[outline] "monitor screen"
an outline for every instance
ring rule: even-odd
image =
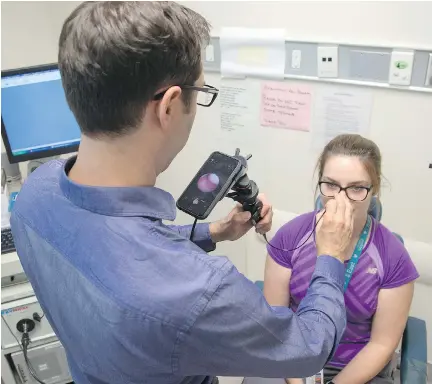
[[[3,140],[11,162],[17,162],[67,153],[76,151],[80,142],[80,129],[66,101],[58,68],[54,65],[30,69],[2,72],[1,85],[1,98],[2,130]]]

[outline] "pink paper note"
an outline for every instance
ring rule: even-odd
[[[261,125],[303,131],[309,131],[310,123],[311,101],[311,90],[308,86],[279,82],[266,82],[262,84],[261,97]]]

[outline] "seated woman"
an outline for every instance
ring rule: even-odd
[[[358,135],[340,135],[326,145],[317,165],[319,177],[318,187],[323,205],[338,193],[345,193],[352,203],[354,214],[354,225],[352,243],[345,260],[345,267],[355,268],[345,276],[345,299],[348,323],[341,341],[334,355],[324,368],[324,382],[343,384],[392,383],[392,371],[389,366],[406,324],[414,289],[414,280],[419,276],[402,242],[383,225],[367,214],[373,196],[379,196],[381,179],[381,154],[375,143]],[[316,262],[316,246],[312,232],[320,215],[316,211],[301,215],[284,225],[270,242],[265,272],[264,295],[271,306],[289,306],[294,312],[306,294]],[[286,379],[289,384],[303,383],[303,379]]]

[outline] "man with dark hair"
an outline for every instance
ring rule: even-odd
[[[236,270],[226,258],[206,255],[220,241],[238,239],[253,227],[249,214],[236,207],[223,221],[197,225],[193,239],[189,240],[191,228],[166,225],[163,221],[175,219],[175,202],[171,195],[155,187],[156,180],[187,143],[198,104],[209,107],[217,97],[217,89],[204,83],[200,54],[209,37],[209,25],[200,15],[175,2],[83,2],[65,21],[59,41],[59,66],[67,100],[83,132],[78,156],[65,161],[56,160],[41,167],[32,174],[22,188],[11,219],[18,254],[47,318],[65,349],[74,382],[81,384],[128,383],[211,383],[216,375],[276,377],[297,377],[313,374],[326,364],[342,335],[346,321],[342,290],[344,270],[341,260],[348,245],[352,229],[351,209],[342,196],[331,202],[316,234],[317,247],[320,255],[308,294],[295,315],[289,308],[271,308],[257,287]],[[258,233],[268,232],[272,221],[272,210],[262,195],[262,219],[256,227]]]
[[[209,42],[209,25],[206,20],[191,10],[174,3],[159,2],[144,4],[133,2],[108,2],[100,4],[89,2],[77,8],[66,21],[60,35],[59,50],[59,66],[67,100],[84,134],[92,138],[104,136],[117,137],[127,133],[135,133],[143,122],[143,105],[147,105],[157,95],[160,101],[165,90],[170,100],[179,98],[180,92],[186,113],[191,117],[182,127],[184,134],[191,129],[197,103],[192,103],[194,92],[189,91],[191,85],[204,86],[200,53],[202,45]],[[182,85],[176,89],[170,90],[171,85]],[[178,144],[183,146],[188,138],[184,135],[183,142]]]

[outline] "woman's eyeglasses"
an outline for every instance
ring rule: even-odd
[[[196,91],[198,91],[197,102],[198,105],[206,107],[210,107],[214,102],[218,96],[219,90],[212,86],[206,84],[202,87],[185,85],[178,86],[182,89]],[[153,100],[158,100],[162,99],[167,90],[159,93],[154,96]]]
[[[358,186],[354,186],[342,187],[334,183],[322,181],[318,183],[320,191],[323,196],[333,198],[342,191],[344,191],[349,199],[353,201],[364,201],[367,197],[369,193],[372,188],[370,187]]]

